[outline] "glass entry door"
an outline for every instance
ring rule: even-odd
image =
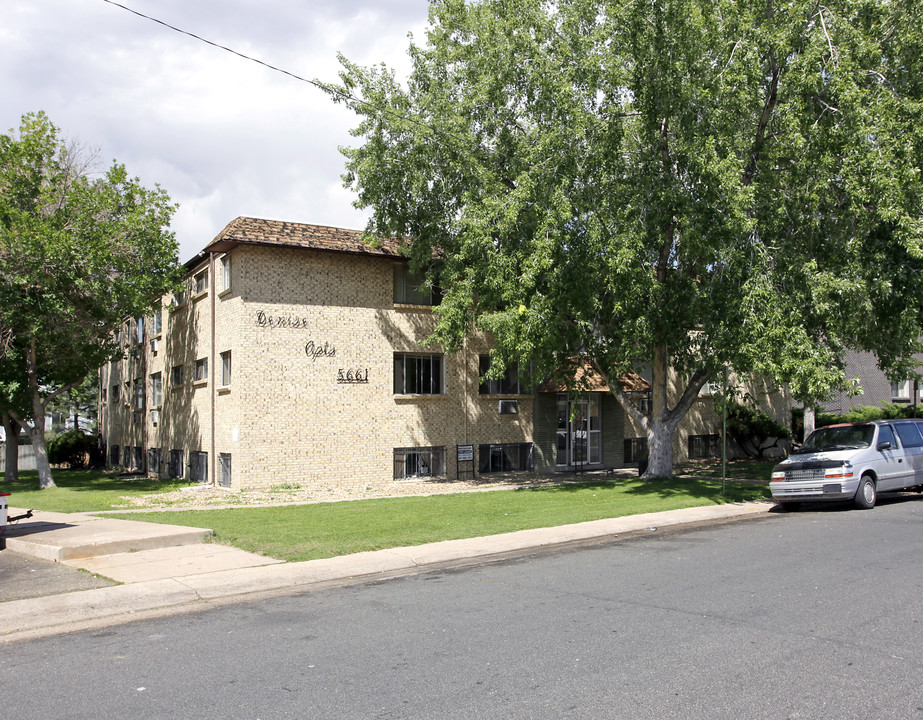
[[[600,394],[596,393],[585,394],[576,399],[565,393],[558,394],[557,411],[558,419],[556,464],[561,467],[568,466],[578,467],[588,464],[600,464],[601,458]]]

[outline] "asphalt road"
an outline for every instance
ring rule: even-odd
[[[337,588],[6,646],[0,654],[0,690],[4,720],[19,718],[427,718],[684,718],[923,719],[923,498],[911,495],[882,501],[872,512],[827,508],[675,533],[652,530],[650,536],[587,549],[552,552],[519,560],[358,586]]]

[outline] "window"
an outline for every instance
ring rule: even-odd
[[[154,310],[152,317],[152,334],[156,336],[162,334],[162,312],[159,306]]]
[[[485,377],[489,371],[491,363],[489,355],[484,354],[479,356],[479,375],[481,379],[479,390],[480,395],[521,395],[521,387],[519,381],[519,370],[518,365],[507,366],[503,377],[495,379],[486,379]]]
[[[130,469],[131,469],[137,472],[144,472],[144,455],[143,448],[138,446],[132,448]]]
[[[892,402],[910,403],[911,399],[911,384],[910,380],[905,380],[891,384],[891,398]]]
[[[721,456],[721,440],[720,435],[713,434],[711,435],[690,435],[688,438],[688,451],[689,459],[704,459]]]
[[[193,380],[197,382],[206,380],[208,375],[207,368],[207,358],[202,358],[195,361],[194,370],[194,376]]]
[[[104,405],[107,401],[107,390],[104,386],[100,390],[100,402]]]
[[[149,448],[148,453],[148,470],[153,474],[159,475],[161,471],[161,452],[160,448]]]
[[[435,354],[409,354],[395,353],[394,358],[394,394],[401,394],[442,395],[444,391],[443,356]]]
[[[220,290],[223,291],[229,290],[231,286],[231,258],[230,254],[225,254],[220,258],[221,272],[221,285]]]
[[[133,342],[136,344],[142,344],[144,341],[144,317],[138,317],[133,322]]]
[[[131,382],[125,381],[122,396],[125,405],[131,405],[132,399],[131,386]]]
[[[232,482],[231,475],[231,454],[227,453],[219,453],[219,468],[220,472],[219,483],[222,487],[231,487]]]
[[[401,304],[424,305],[430,306],[439,304],[441,300],[441,293],[439,288],[427,287],[425,273],[421,272],[417,273],[412,272],[408,264],[402,263],[394,265],[394,304]]]
[[[424,448],[395,448],[394,453],[394,479],[441,476],[446,475],[445,464],[446,452],[444,447],[426,447]]]
[[[511,443],[509,444],[485,444],[479,446],[479,471],[483,474],[495,472],[516,471],[523,471],[532,470],[533,464],[533,443]]]
[[[120,396],[120,386],[117,384],[113,384],[111,387],[111,399],[113,403],[118,403]]]
[[[117,445],[112,445],[109,449],[109,462],[110,466],[115,466],[119,465],[120,459],[120,447]]]
[[[172,366],[171,373],[171,386],[175,387],[183,385],[183,365]]]
[[[207,467],[208,453],[199,451],[192,451],[190,454],[190,477],[191,481],[202,484],[207,483]]]
[[[144,410],[144,386],[142,378],[135,378],[133,385],[133,406],[135,410]]]
[[[194,294],[199,295],[206,292],[208,288],[208,271],[204,270],[194,275]]]
[[[893,425],[900,439],[902,445],[906,448],[919,447],[923,446],[923,439],[916,423],[902,423],[900,422]]]
[[[231,351],[227,351],[220,354],[221,364],[221,387],[227,387],[231,385]]]
[[[184,305],[186,301],[185,291],[181,290],[174,293],[173,298],[171,303],[173,308],[178,308]]]
[[[157,408],[162,406],[162,377],[160,372],[151,375],[150,379],[151,385],[151,403],[152,407]]]
[[[647,438],[642,438],[626,438],[624,441],[624,448],[623,461],[626,463],[633,463],[640,462],[646,459],[648,454],[647,442]]]
[[[169,457],[168,474],[171,479],[183,478],[185,474],[184,472],[183,459],[183,450],[179,449],[171,449]]]

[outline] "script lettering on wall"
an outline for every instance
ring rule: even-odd
[[[308,341],[305,346],[305,352],[312,360],[312,362],[316,361],[318,357],[336,357],[336,348],[325,341],[322,346],[319,342],[316,345],[314,341]]]
[[[256,324],[260,327],[279,329],[287,328],[292,329],[303,329],[309,327],[309,319],[305,317],[274,315],[269,314],[264,311],[258,311],[256,315]]]

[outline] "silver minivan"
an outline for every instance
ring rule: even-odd
[[[874,507],[878,493],[910,489],[923,490],[923,420],[889,420],[827,426],[815,430],[798,450],[787,459],[773,468],[770,483],[772,495],[782,508],[790,508],[802,501],[832,501],[853,500],[857,507],[868,509]]]

